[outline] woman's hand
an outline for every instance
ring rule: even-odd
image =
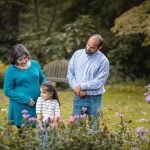
[[[35,102],[31,97],[29,105],[32,106],[36,105],[35,104]]]

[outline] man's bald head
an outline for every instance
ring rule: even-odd
[[[97,34],[93,35],[88,39],[86,46],[86,53],[89,54],[93,54],[99,50],[101,50],[101,49],[103,45],[103,39],[101,35]]]

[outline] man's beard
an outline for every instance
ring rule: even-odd
[[[94,51],[94,53],[89,50],[85,49],[86,53],[86,54],[91,55],[95,53]]]

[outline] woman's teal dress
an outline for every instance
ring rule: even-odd
[[[31,107],[29,104],[31,98],[35,100],[36,103],[37,99],[40,95],[40,86],[46,79],[38,62],[33,60],[31,60],[31,64],[29,68],[25,69],[20,69],[13,65],[10,65],[7,69],[5,73],[4,82],[4,93],[8,98],[9,96],[9,101],[8,120],[10,121],[15,125],[20,127],[23,122],[22,114],[22,110],[27,110],[29,113],[30,117],[36,117],[36,109],[35,105]]]

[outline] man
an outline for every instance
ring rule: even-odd
[[[74,97],[73,108],[73,115],[79,115],[83,114],[83,110],[84,108],[88,108],[87,109],[85,113],[87,114],[89,119],[92,123],[92,126],[99,118],[102,98],[102,94],[105,92],[104,85],[108,77],[109,73],[109,62],[105,55],[100,51],[102,49],[103,45],[103,39],[101,35],[95,34],[90,37],[87,42],[86,47],[85,49],[77,50],[70,59],[68,69],[67,76],[69,83],[69,84],[73,90],[75,95]]]

